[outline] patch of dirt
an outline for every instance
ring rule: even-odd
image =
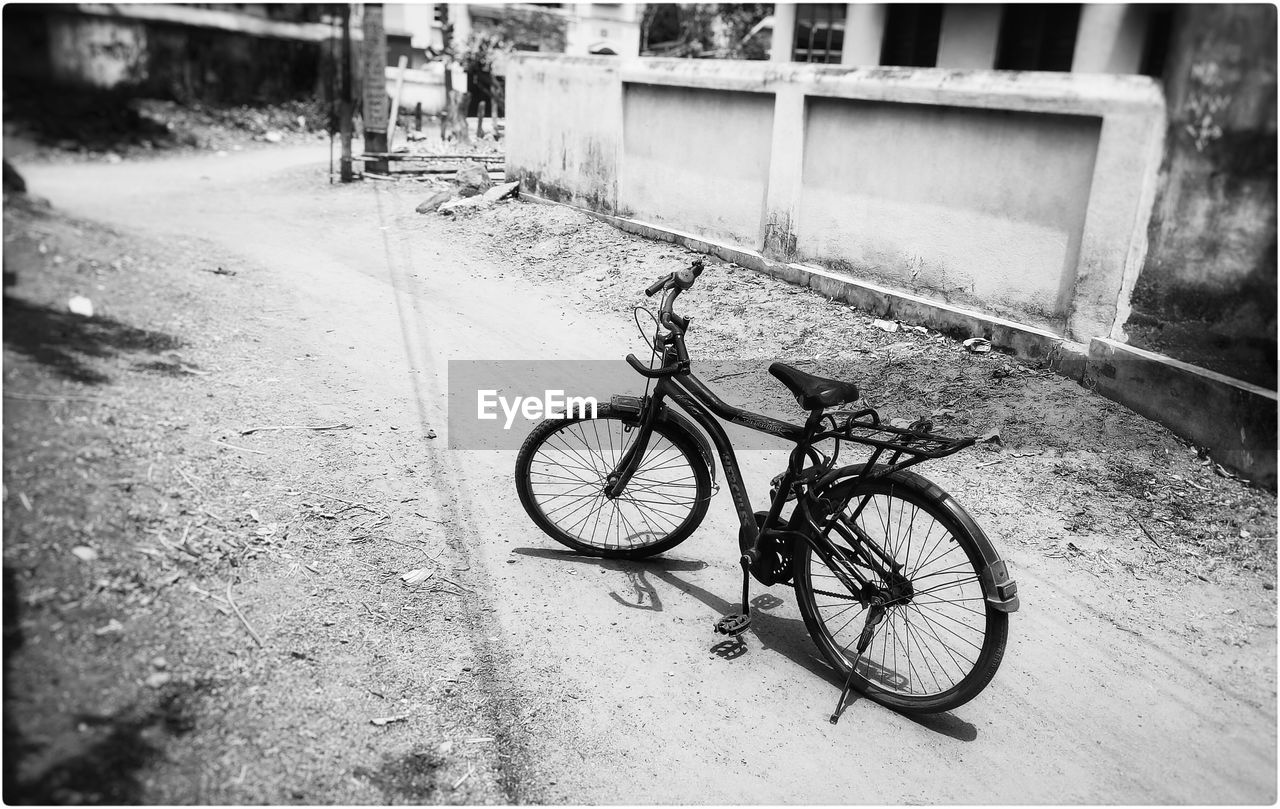
[[[4,98],[6,153],[11,157],[19,151],[27,161],[106,160],[143,159],[194,151],[225,152],[329,138],[329,111],[324,103],[312,100],[260,106],[187,104],[159,99],[136,98],[122,92],[89,91],[46,87],[20,81]]]
[[[1162,427],[1046,369],[996,353],[970,354],[959,341],[917,325],[898,323],[889,331],[873,316],[810,291],[735,265],[711,262],[696,286],[679,300],[680,312],[694,320],[687,343],[704,380],[722,376],[718,384],[740,404],[791,418],[801,413],[783,387],[766,372],[768,363],[779,359],[821,374],[856,381],[863,395],[861,404],[877,408],[885,418],[930,418],[939,432],[964,435],[998,434],[1000,439],[959,457],[959,464],[996,463],[1000,477],[1037,483],[1025,493],[1074,518],[1074,504],[1105,496],[1109,511],[1152,521],[1152,569],[1210,558],[1228,574],[1243,570],[1275,575],[1275,497],[1227,476],[1196,448]],[[564,206],[516,203],[497,206],[458,221],[456,231],[530,277],[569,284],[575,303],[589,309],[628,313],[638,305],[657,306],[640,292],[657,277],[686,265],[696,254],[683,248],[630,235]],[[1058,489],[1049,496],[1033,489]]]
[[[19,195],[5,195],[6,289],[4,304],[4,676],[5,798],[8,803],[337,804],[508,802],[506,779],[495,745],[467,744],[477,737],[496,738],[489,668],[471,640],[484,612],[455,520],[414,485],[418,437],[370,413],[323,406],[345,388],[340,364],[318,363],[303,323],[287,316],[290,300],[265,282],[260,269],[194,240],[156,242],[72,219]],[[93,300],[92,318],[68,311],[73,295]],[[402,577],[416,569],[433,575],[412,587]],[[387,466],[408,467],[388,481]]]
[[[1220,626],[1206,632],[1203,621],[1172,629],[1185,640],[1222,636],[1236,639],[1211,652],[1228,655],[1252,633],[1275,625],[1276,495],[1228,476],[1201,451],[1162,427],[1043,367],[997,354],[970,354],[958,340],[905,322],[888,331],[870,315],[815,293],[737,266],[708,260],[706,273],[678,302],[678,311],[694,321],[687,339],[696,372],[732,404],[798,421],[802,411],[766,368],[778,359],[814,372],[857,382],[865,404],[879,409],[883,419],[928,417],[943,434],[983,436],[995,430],[999,439],[918,468],[956,496],[1004,550],[1022,549],[1065,560],[1111,584],[1117,576],[1137,587],[1164,587],[1200,581],[1229,584],[1236,593]],[[658,306],[641,292],[654,279],[687,265],[696,254],[681,247],[633,236],[565,206],[518,202],[495,206],[455,221],[456,237],[528,277],[567,287],[574,306],[630,316],[635,306]],[[1121,588],[1111,594],[1113,614],[1163,632],[1166,616]]]
[[[145,240],[6,200],[6,259],[24,257],[5,305],[49,333],[5,335],[5,692],[6,791],[43,802],[220,803],[500,803],[575,799],[522,746],[538,736],[595,787],[634,782],[635,772],[597,776],[600,752],[666,738],[688,753],[693,724],[744,742],[719,772],[719,789],[758,762],[786,760],[740,721],[742,705],[775,705],[773,696],[750,696],[722,718],[693,710],[717,697],[654,672],[648,690],[658,715],[673,704],[690,708],[678,737],[632,707],[613,677],[594,693],[571,693],[575,673],[556,667],[590,654],[589,621],[513,599],[519,629],[503,627],[474,549],[488,545],[499,560],[524,535],[488,537],[461,496],[448,503],[446,473],[401,401],[387,402],[386,373],[362,376],[350,366],[379,362],[329,329],[358,333],[370,308],[306,318],[304,285],[271,280],[307,265],[282,254],[272,271],[193,239]],[[764,368],[774,358],[854,379],[888,418],[931,415],[944,431],[1001,434],[1002,440],[929,465],[921,470],[950,490],[1013,557],[1043,561],[1037,571],[1084,602],[1073,620],[1110,622],[1203,671],[1253,710],[1274,713],[1274,497],[1225,478],[1169,433],[1068,381],[999,356],[977,356],[929,330],[883,332],[867,315],[740,268],[714,264],[680,306],[696,319],[689,341],[700,371],[729,401],[795,417],[796,405]],[[456,221],[432,219],[433,267],[523,275],[566,297],[565,323],[592,309],[623,325],[652,279],[688,264],[689,251],[633,237],[564,208],[510,202]],[[397,181],[398,197],[385,184],[338,188],[298,206],[323,227],[360,210],[409,200],[419,189]],[[679,559],[636,571],[631,580],[645,611],[677,588],[719,613],[732,605],[683,581]],[[423,221],[412,203],[341,233],[355,258],[384,242],[357,234],[374,221],[407,251]],[[96,773],[117,728],[128,749],[96,791],[69,773],[82,766]],[[776,635],[798,665],[815,666],[799,625]],[[92,298],[100,330],[65,314],[73,294]],[[969,742],[983,735],[961,717],[928,721]],[[1075,725],[1048,718],[1033,733],[1067,737]],[[273,185],[322,183],[313,172],[273,179]],[[553,638],[576,646],[563,661],[545,652]],[[744,655],[742,644],[712,647],[708,657]],[[511,576],[536,557],[512,553]],[[414,587],[402,577],[424,569],[432,574]],[[607,715],[631,718],[627,729],[599,721]],[[665,618],[682,622],[673,594]],[[667,653],[661,631],[649,649]],[[1142,677],[1141,661],[1119,667]]]

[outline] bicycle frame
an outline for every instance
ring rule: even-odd
[[[848,501],[834,504],[814,495],[847,478],[863,481],[882,478],[929,459],[942,457],[974,444],[976,438],[950,439],[931,434],[931,425],[922,421],[904,428],[880,423],[878,414],[870,407],[856,412],[813,410],[801,426],[726,404],[692,373],[684,336],[690,321],[672,311],[677,296],[690,287],[703,268],[697,260],[690,270],[674,273],[645,289],[648,296],[664,292],[657,320],[667,333],[655,335],[655,352],[661,354],[662,366],[654,369],[630,354],[625,359],[641,375],[657,381],[654,393],[633,406],[641,430],[607,478],[603,493],[610,499],[620,497],[640,465],[666,398],[677,404],[702,429],[692,436],[709,456],[706,435],[715,445],[740,524],[741,565],[765,585],[776,576],[759,563],[787,550],[777,545],[805,541],[859,600],[877,602],[884,598],[896,600],[900,566],[855,523],[869,497],[849,516],[843,514]],[[732,444],[717,418],[794,442],[787,467],[778,479],[767,514],[753,511]],[[969,516],[956,507],[952,515],[970,530],[986,563],[981,578],[987,600],[1000,610],[1016,610],[1016,590],[998,553]],[[868,461],[835,468],[842,442],[851,442],[873,448]],[[798,505],[785,529],[777,521],[793,492]],[[814,446],[831,438],[836,443],[830,459]],[[863,576],[858,567],[868,570],[889,588],[883,590]],[[848,543],[849,550],[835,544],[827,536],[833,531]],[[878,463],[885,452],[891,453],[888,461]],[[744,614],[747,583],[744,577]],[[827,419],[831,429],[821,429]],[[806,469],[806,458],[815,462]]]
[[[813,442],[831,436],[818,430],[825,417],[820,410],[812,412],[804,425],[790,423],[730,405],[722,400],[689,370],[679,374],[659,378],[653,394],[642,403],[639,433],[610,476],[607,491],[621,493],[638,467],[664,400],[669,398],[681,407],[710,438],[716,449],[740,524],[740,545],[745,552],[754,551],[778,518],[795,483],[801,478],[804,460],[811,455]],[[766,519],[757,522],[732,444],[717,418],[795,442],[789,461],[775,492]],[[845,572],[853,578],[841,582],[853,593],[861,593],[869,583],[855,568],[835,564],[836,556],[845,556],[824,537],[838,517],[839,510],[827,526],[819,526],[809,511],[807,498],[797,498],[798,505],[812,531],[776,531],[796,539],[803,539],[825,558],[838,577]],[[857,542],[859,563],[883,577],[892,576],[896,567],[874,543],[870,543],[876,554],[891,565],[887,569],[873,559],[864,542]],[[849,538],[850,526],[842,525],[836,529]],[[853,525],[852,534],[862,533]]]
[[[972,446],[977,438],[937,435],[928,419],[883,424],[874,408],[840,409],[860,398],[854,383],[815,375],[778,361],[768,367],[808,414],[799,424],[727,404],[692,372],[684,337],[691,320],[674,312],[674,302],[702,273],[700,259],[687,268],[657,280],[645,290],[647,296],[663,293],[650,346],[656,356],[647,363],[628,353],[626,362],[655,386],[642,397],[617,395],[611,399],[608,449],[579,430],[579,440],[590,454],[586,462],[562,437],[558,441],[585,466],[543,455],[543,448],[566,428],[546,421],[531,433],[516,460],[517,487],[526,511],[550,536],[580,553],[639,560],[667,550],[687,538],[706,516],[717,456],[738,518],[742,593],[740,612],[722,616],[714,626],[719,634],[739,636],[752,624],[751,579],[766,586],[795,584],[799,611],[824,658],[846,677],[833,724],[862,671],[863,687],[874,700],[905,711],[934,712],[964,704],[986,686],[998,667],[1007,639],[1007,614],[1018,609],[1017,589],[996,549],[970,515],[942,489],[906,468]],[[767,511],[755,511],[726,425],[734,424],[791,442],[787,465],[772,481]],[[602,543],[554,515],[571,506],[570,520],[587,507],[586,520],[611,508],[618,517],[617,531],[632,530],[620,508],[627,504],[642,511],[667,504],[678,508],[663,533],[650,530],[653,540],[611,539],[612,515]],[[897,672],[899,650],[911,657],[923,654],[932,683],[899,673],[892,682],[872,675],[877,671]],[[840,465],[842,448],[856,444],[870,455],[860,463]],[[940,630],[968,645],[957,657]],[[660,452],[648,453],[656,431],[664,442]],[[916,517],[921,511],[928,523],[915,535]],[[583,471],[556,478],[560,466]],[[677,495],[659,494],[661,486],[676,486]],[[938,619],[959,623],[963,635],[943,624]],[[624,434],[619,444],[613,431],[619,420]],[[543,504],[569,500],[547,513]],[[881,647],[873,646],[881,635],[893,637]],[[983,610],[959,602],[986,602]],[[886,666],[884,654],[892,645],[893,656]],[[657,500],[640,496],[652,490]]]

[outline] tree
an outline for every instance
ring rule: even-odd
[[[647,4],[641,20],[641,55],[706,58],[749,59],[766,59],[767,53],[763,41],[747,40],[747,35],[757,23],[773,13],[773,4]]]
[[[494,61],[497,55],[510,50],[510,46],[498,34],[487,32],[471,34],[463,51],[460,55],[459,61],[469,76],[477,97],[476,102],[486,102],[489,111],[496,119],[500,114],[500,108],[503,102],[503,88],[501,82],[493,75]]]

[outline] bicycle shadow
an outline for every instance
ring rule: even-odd
[[[586,556],[572,551],[540,548],[514,548],[512,553],[557,561],[571,562],[622,573],[627,576],[635,597],[634,604],[612,590],[609,597],[626,608],[663,612],[663,604],[657,588],[648,577],[652,576],[662,583],[694,597],[708,607],[716,616],[740,612],[740,603],[728,601],[676,575],[679,571],[699,571],[709,566],[704,561],[656,557],[644,560],[620,560]],[[771,591],[757,594],[751,601],[753,607],[752,622],[748,632],[759,641],[763,650],[778,654],[829,683],[835,688],[832,695],[834,701],[846,681],[822,659],[813,644],[803,620],[769,613],[786,602]],[[974,725],[950,713],[916,716],[894,711],[901,716],[924,728],[959,741],[971,742],[977,738],[977,730]],[[747,653],[749,647],[739,638],[729,638],[711,645],[710,651],[725,660],[737,659]],[[842,715],[864,698],[852,691],[841,709]],[[753,582],[756,590],[762,586]]]

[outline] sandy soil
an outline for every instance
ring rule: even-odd
[[[54,212],[6,203],[6,269],[18,273],[5,305],[5,570],[7,799],[48,802],[277,803],[993,803],[1246,803],[1275,801],[1275,497],[1217,474],[1212,463],[1162,429],[1055,375],[906,327],[888,333],[863,314],[738,268],[714,265],[681,304],[695,320],[690,350],[734,365],[716,385],[726,399],[774,413],[795,413],[781,386],[762,372],[767,360],[811,361],[813,371],[852,378],[889,418],[929,415],[954,433],[999,431],[1001,440],[922,469],[967,506],[1010,559],[1023,594],[1005,664],[986,693],[957,712],[917,722],[859,701],[836,727],[825,723],[839,688],[816,655],[785,587],[740,644],[725,644],[710,628],[737,596],[735,532],[727,498],[717,497],[703,529],[661,561],[623,564],[570,556],[531,526],[513,497],[512,453],[447,450],[448,359],[612,359],[644,347],[631,318],[646,283],[690,260],[686,250],[625,235],[569,209],[514,201],[458,219],[413,213],[430,189],[410,181],[329,187],[323,151],[314,147],[139,163],[24,166],[32,190],[53,200]],[[741,460],[757,501],[780,464],[777,450],[748,450]],[[67,313],[71,295],[93,299],[93,319]]]

